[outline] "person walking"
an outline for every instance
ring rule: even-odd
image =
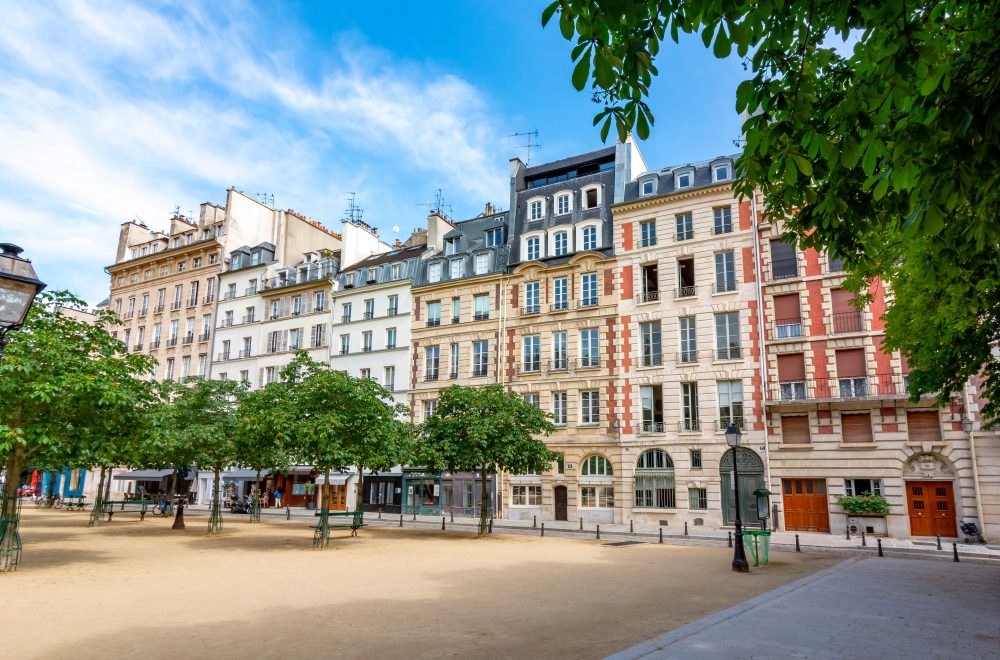
[[[280,491],[281,490],[275,489],[274,493],[275,503],[276,508],[280,508],[281,506],[281,499],[282,495]]]

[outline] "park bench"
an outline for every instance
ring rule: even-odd
[[[148,511],[149,505],[153,504],[152,500],[122,500],[118,501],[112,500],[104,500],[105,513],[107,514],[109,523],[115,513],[139,513],[141,521],[144,517]]]
[[[328,511],[329,518],[351,518],[351,522],[335,523],[331,521],[328,527],[332,529],[336,528],[351,529],[351,536],[357,536],[357,529],[368,526],[363,521],[364,511]],[[318,533],[320,529],[320,525],[312,526]],[[322,511],[317,511],[314,515],[318,517],[322,515]]]

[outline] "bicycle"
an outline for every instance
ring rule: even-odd
[[[172,516],[173,512],[173,506],[171,502],[167,500],[162,500],[153,506],[149,513],[152,515],[166,517]]]
[[[62,508],[64,502],[61,496],[57,494],[51,495],[41,495],[35,498],[35,508],[54,508],[58,509]]]

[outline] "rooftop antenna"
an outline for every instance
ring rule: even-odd
[[[348,206],[345,210],[346,220],[352,222],[358,222],[362,221],[363,213],[363,209],[357,206],[356,201],[356,192],[349,192],[349,197],[347,198]]]
[[[446,218],[450,217],[452,214],[452,206],[445,202],[442,189],[438,188],[436,192],[434,202],[428,203],[419,203],[415,205],[427,207],[428,211],[428,214],[436,213]],[[447,214],[445,211],[447,208]]]
[[[522,132],[516,132],[508,137],[526,137],[526,145],[520,145],[515,148],[526,149],[526,158],[525,163],[526,165],[530,163],[532,147],[538,149],[541,145],[537,142],[538,136],[538,129],[533,129],[532,131]]]

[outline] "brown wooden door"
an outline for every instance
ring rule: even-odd
[[[787,531],[803,531],[830,532],[826,487],[825,480],[819,479],[783,479],[783,490],[785,514],[785,526]]]
[[[956,536],[956,518],[953,491],[953,485],[949,482],[926,481],[928,482],[907,482],[907,503],[911,527],[911,535],[916,536],[940,536],[951,537]]]
[[[568,520],[568,500],[567,487],[563,486],[557,486],[554,488],[555,510],[555,519],[558,521],[564,521]]]

